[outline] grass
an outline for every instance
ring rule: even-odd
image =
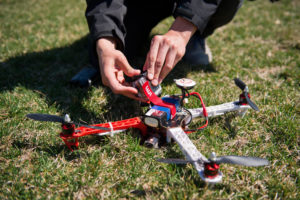
[[[236,100],[240,92],[231,80],[237,76],[248,83],[253,99],[262,110],[258,113],[250,110],[244,118],[232,118],[231,114],[210,120],[207,130],[189,135],[200,151],[207,156],[214,150],[219,156],[232,154],[264,157],[270,159],[270,167],[250,168],[222,165],[223,182],[211,188],[203,183],[191,165],[179,166],[156,163],[155,158],[176,157],[183,157],[177,145],[172,145],[158,150],[145,148],[139,145],[139,139],[133,131],[111,137],[96,138],[90,137],[81,139],[80,150],[73,152],[69,151],[58,136],[60,129],[59,124],[34,122],[25,118],[25,114],[37,112],[55,114],[69,113],[76,122],[80,120],[92,123],[112,121],[136,116],[135,107],[128,98],[113,95],[110,91],[98,84],[89,89],[72,88],[66,83],[81,67],[88,65],[87,38],[88,30],[84,16],[85,1],[31,0],[22,1],[10,0],[1,0],[0,5],[0,159],[0,199],[7,199],[143,199],[299,199],[299,144],[300,104],[299,100],[300,62],[300,25],[299,2],[285,0],[272,4],[267,1],[246,2],[232,22],[218,30],[207,40],[215,58],[211,67],[199,68],[180,63],[163,83],[164,95],[180,91],[171,83],[174,77],[188,77],[197,81],[196,91],[200,92],[207,106]],[[164,33],[172,22],[172,18],[168,18],[152,30],[152,34]],[[189,107],[200,107],[199,102],[191,101]]]

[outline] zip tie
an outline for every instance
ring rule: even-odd
[[[112,138],[114,135],[114,130],[111,122],[109,122],[110,130],[111,128],[110,135]]]

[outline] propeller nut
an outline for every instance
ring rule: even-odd
[[[210,156],[210,160],[214,162],[216,161],[216,153],[214,152],[212,152]]]
[[[71,123],[71,119],[69,115],[67,113],[64,117],[64,122],[69,123]]]

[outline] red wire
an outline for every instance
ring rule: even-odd
[[[196,96],[200,99],[202,106],[203,111],[203,115],[206,119],[206,122],[203,126],[199,127],[195,130],[186,131],[187,134],[189,134],[196,131],[197,130],[201,130],[207,127],[208,123],[208,114],[204,103],[202,98],[200,94],[196,92],[191,92],[190,95],[198,95]]]
[[[205,105],[202,98],[200,94],[196,92],[191,92],[190,95],[197,95],[201,102],[203,110],[203,115],[204,117],[208,117],[208,116]]]

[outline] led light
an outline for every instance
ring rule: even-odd
[[[151,117],[147,117],[147,115],[144,119],[144,123],[148,126],[150,126],[156,128],[159,126],[159,122],[158,119]]]

